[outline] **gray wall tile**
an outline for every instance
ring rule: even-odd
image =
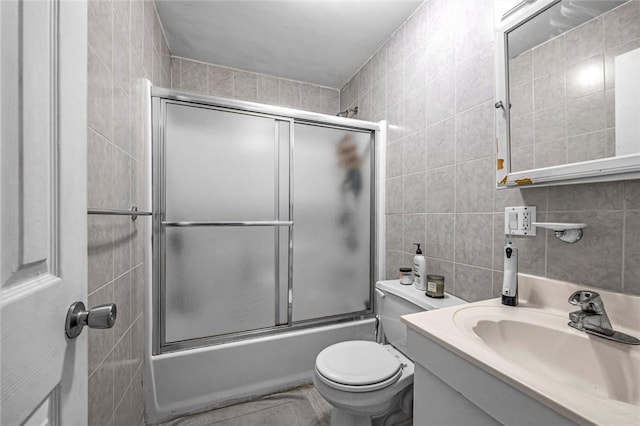
[[[427,168],[431,169],[454,164],[455,160],[456,141],[455,140],[455,118],[453,117],[442,121],[427,128]]]
[[[617,211],[610,212],[604,211],[594,212],[590,211],[574,213],[549,213],[548,220],[554,222],[583,222],[589,225],[584,230],[583,238],[576,244],[567,244],[556,238],[551,232],[547,233],[547,275],[552,278],[588,285],[619,292],[623,291],[622,282],[623,226],[623,212]]]
[[[386,249],[389,250],[402,251],[403,247],[403,237],[404,233],[403,228],[403,215],[399,214],[385,214],[386,222]]]
[[[418,173],[404,176],[404,194],[403,213],[425,213],[425,200],[424,196],[425,192],[425,173]]]
[[[300,108],[300,83],[295,81],[280,79],[280,101],[281,105],[294,108]]]
[[[588,22],[573,30],[565,34],[566,51],[566,64],[571,65],[602,52],[603,48],[603,20],[601,17]]]
[[[303,83],[301,86],[301,101],[300,105],[301,109],[309,111],[317,112],[321,112],[322,106],[321,93],[321,89],[319,86],[308,84]]]
[[[494,122],[495,108],[492,100],[466,111],[456,116],[456,162],[462,162],[489,156],[494,154],[494,148],[492,142],[495,137],[495,129]]]
[[[233,77],[234,86],[233,93],[234,98],[247,101],[257,101],[257,74],[234,70]]]
[[[456,192],[455,199],[456,213],[467,212],[486,212],[493,211],[493,194],[495,185],[493,176],[494,170],[494,159],[491,157],[455,165],[456,167]]]
[[[567,101],[567,136],[573,136],[579,134],[605,129],[605,100],[604,93],[600,92],[589,96],[573,100]]]
[[[533,49],[533,58],[534,78],[538,78],[549,73],[564,71],[565,55],[565,40],[564,36],[559,36]]]
[[[505,206],[537,205],[539,220],[558,220],[561,213],[568,219],[588,222],[592,238],[599,239],[606,253],[620,258],[615,269],[611,260],[603,261],[605,270],[612,270],[614,284],[602,284],[591,278],[583,283],[630,293],[636,292],[634,284],[622,280],[622,244],[629,252],[633,240],[622,240],[622,218],[635,221],[635,211],[640,210],[640,185],[634,181],[561,187],[494,190],[495,165],[493,121],[489,116],[494,95],[493,43],[491,6],[463,1],[432,0],[426,3],[424,43],[415,38],[415,23],[404,26],[371,59],[372,96],[371,115],[377,119],[387,119],[390,124],[388,143],[395,144],[395,152],[388,156],[388,168],[396,177],[387,181],[387,209],[394,212],[394,232],[403,232],[402,240],[392,240],[393,249],[387,251],[387,266],[395,268],[386,275],[395,279],[399,265],[411,261],[413,253],[407,253],[411,223],[398,224],[403,204],[409,202],[403,193],[411,186],[402,184],[407,174],[422,173],[421,160],[409,154],[419,151],[418,139],[411,129],[422,129],[422,118],[406,110],[422,71],[422,58],[412,56],[422,49],[426,60],[426,121],[425,228],[428,272],[445,274],[447,290],[469,301],[499,296],[502,281],[503,214]],[[596,91],[593,98],[572,98],[591,93],[596,89],[579,90],[570,78],[568,91],[572,102],[585,102],[594,108],[586,114],[576,112],[575,104],[568,104],[557,97],[567,89],[564,74],[557,74],[555,81],[549,74],[577,71],[582,61],[604,53],[605,87],[612,89],[613,56],[640,46],[640,39],[609,42],[604,52],[605,27],[596,21],[546,43],[512,64],[512,75],[518,75],[512,94],[512,128],[526,129],[526,133],[514,142],[519,148],[512,150],[512,161],[527,169],[534,166],[534,146],[538,162],[553,162],[566,153],[566,145],[580,145],[585,154],[594,150],[604,131],[605,147],[609,156],[613,139],[612,116],[606,113],[607,105],[611,106],[613,92]],[[559,242],[550,232],[542,231],[535,237],[512,238],[520,251],[520,271],[579,282],[583,275],[564,276],[558,271],[580,269],[586,278],[592,269],[591,258],[597,256],[591,240],[585,243],[586,254],[579,254],[582,241],[572,246]],[[465,218],[486,218],[488,234],[478,240],[473,235],[468,243],[452,223]],[[475,257],[464,250],[466,243],[488,247],[489,256],[471,261],[487,266],[478,267],[450,260],[455,253],[467,261]],[[366,69],[357,74],[358,81],[345,86],[341,93],[354,92],[354,85],[366,85]],[[534,79],[546,78],[538,81],[537,95],[548,97],[537,101],[534,114]],[[401,145],[404,151],[402,172],[398,152]],[[531,153],[518,158],[518,151]],[[561,266],[565,258],[572,266]],[[615,227],[609,235],[607,226]]]
[[[568,68],[566,72],[566,92],[567,98],[576,98],[596,93],[604,90],[604,57],[601,53],[592,57],[579,62]]]
[[[208,80],[207,93],[214,96],[227,97],[229,98],[233,97],[234,83],[234,74],[232,69],[213,65],[207,65],[207,78]]]
[[[636,209],[636,210],[640,209],[640,180],[633,180],[629,181],[624,181],[624,200],[626,210]]]
[[[604,16],[604,40],[605,48],[609,49],[628,42],[632,40],[640,38],[640,4],[636,1],[631,1],[617,8]]]
[[[457,66],[456,71],[456,111],[460,112],[494,98],[494,56],[493,58],[494,48],[492,43]]]
[[[625,254],[624,259],[624,291],[627,293],[640,295],[640,210],[625,212],[625,222],[624,239],[625,243],[624,250]]]
[[[584,211],[607,210],[623,210],[623,200],[624,182],[606,182],[604,183],[597,183],[550,187],[548,190],[548,209],[550,212],[559,211]]]
[[[404,174],[409,174],[426,171],[426,151],[427,147],[426,140],[426,130],[422,130],[412,134],[403,139]]]
[[[552,107],[565,102],[565,77],[564,73],[551,73],[534,80],[534,111]]]
[[[491,269],[483,269],[458,263],[455,263],[455,295],[467,301],[472,302],[487,299],[493,297],[492,284],[493,274]]]
[[[130,208],[133,202],[143,209],[147,209],[142,200],[145,194],[142,169],[144,143],[141,94],[138,82],[141,77],[149,78],[155,86],[173,87],[207,93],[208,80],[207,65],[177,58],[172,61],[153,2],[136,0],[119,1],[92,1],[89,6],[88,88],[87,135],[87,195],[89,207],[116,208]],[[136,290],[131,287],[131,268],[141,263],[145,256],[140,233],[130,219],[104,216],[88,216],[88,306],[116,302],[119,311],[116,326],[108,330],[88,330],[89,391],[88,424],[129,425],[138,422],[142,415],[143,399],[140,380],[135,386],[131,380],[134,362],[131,338],[136,338],[137,373],[141,373],[144,332],[142,319],[130,328],[132,312],[140,314],[144,301],[144,274],[136,273]],[[132,406],[137,410],[132,421]]]
[[[455,205],[454,190],[455,186],[455,166],[449,166],[428,171],[426,174],[426,212],[431,213],[453,213]]]
[[[208,73],[207,65],[203,63],[189,60],[181,59],[181,64],[180,68],[181,72],[181,90],[200,93],[207,93]]]
[[[451,116],[455,113],[455,74],[453,73],[447,73],[427,84],[426,97],[427,95],[426,114],[427,125],[431,125]]]
[[[403,249],[405,253],[415,253],[417,247],[412,244],[416,243],[420,244],[423,252],[424,252],[426,242],[425,233],[425,214],[408,214],[403,216],[403,227],[404,231],[403,236],[404,245]]]
[[[522,84],[527,83],[533,80],[533,51],[528,51],[509,61],[509,83],[512,88]]]
[[[401,140],[387,145],[387,153],[386,172],[387,178],[392,178],[402,176],[403,172],[403,148],[404,142]]]
[[[433,258],[454,261],[455,220],[455,214],[426,214],[426,244],[424,247],[424,255]]]
[[[464,264],[491,268],[493,259],[493,214],[456,214],[455,219],[455,262]]]
[[[88,383],[88,424],[93,425],[99,425],[106,424],[112,416],[114,411],[113,378],[113,363],[109,358],[105,360],[89,378]]]

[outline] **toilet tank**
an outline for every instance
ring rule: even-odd
[[[401,321],[401,316],[408,314],[463,304],[465,301],[445,292],[445,297],[440,299],[427,297],[425,292],[418,290],[412,285],[401,285],[398,280],[389,280],[376,282],[376,312],[380,319],[381,323],[382,332],[387,342],[406,355],[406,346],[407,332],[406,327]]]

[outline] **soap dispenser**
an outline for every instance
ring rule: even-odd
[[[502,291],[502,304],[510,306],[518,306],[518,250],[513,245],[511,241],[508,241],[504,248],[504,271]]]
[[[414,283],[415,288],[421,291],[426,291],[426,262],[425,258],[422,254],[422,251],[419,243],[414,243],[417,247],[416,254],[413,259],[413,263]]]

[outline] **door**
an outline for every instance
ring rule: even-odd
[[[87,250],[86,221],[86,41],[87,10],[85,2],[12,0],[0,2],[0,42],[2,46],[0,69],[1,136],[0,165],[1,209],[0,270],[1,376],[0,425],[85,425],[87,420],[87,332],[74,340],[66,339],[64,325],[67,308],[76,300],[86,301]]]

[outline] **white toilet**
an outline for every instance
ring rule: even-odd
[[[380,320],[380,330],[384,344],[367,341],[346,341],[329,346],[319,353],[316,359],[314,381],[315,388],[333,407],[331,421],[332,426],[389,425],[411,425],[412,417],[414,364],[406,355],[406,327],[400,320],[401,315],[467,303],[457,297],[447,294],[441,299],[430,298],[412,285],[400,285],[397,280],[376,282],[377,313]]]

